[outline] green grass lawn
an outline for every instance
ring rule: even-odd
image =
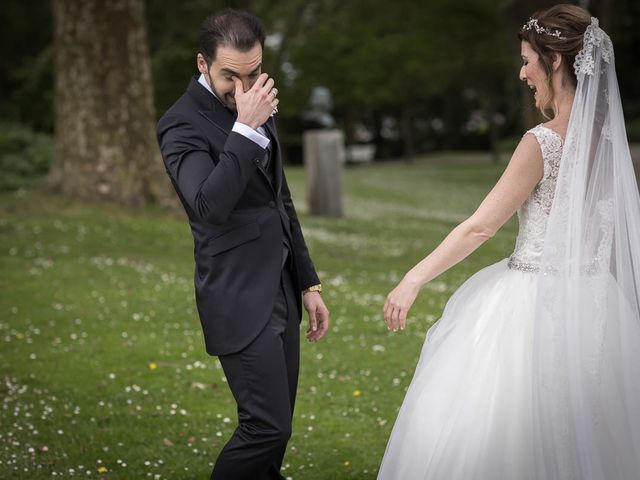
[[[217,454],[235,426],[235,407],[217,358],[207,356],[194,303],[192,241],[186,220],[155,208],[133,211],[114,206],[78,202],[30,190],[0,195],[0,469],[0,478],[207,479]],[[325,287],[324,298],[331,312],[332,329],[320,344],[302,344],[301,371],[293,434],[285,460],[285,476],[295,479],[374,479],[392,426],[418,358],[426,330],[438,318],[448,297],[471,273],[510,254],[516,230],[514,220],[472,256],[424,288],[413,309],[405,332],[389,333],[380,316],[385,296],[406,271],[436,245],[452,227],[471,214],[503,170],[481,155],[442,155],[407,163],[389,163],[347,168],[344,181],[346,217],[338,220],[309,217],[306,212],[304,171],[299,167],[286,169],[311,254]]]

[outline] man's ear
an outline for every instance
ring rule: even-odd
[[[206,61],[202,53],[198,53],[196,59],[198,71],[203,74],[207,74],[209,69]]]

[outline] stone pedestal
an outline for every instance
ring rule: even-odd
[[[312,130],[304,133],[304,161],[306,172],[308,191],[309,213],[312,215],[334,217],[341,217],[343,213],[342,186],[342,174],[345,154],[344,135],[341,130]]]

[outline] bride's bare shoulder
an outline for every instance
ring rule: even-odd
[[[536,135],[530,130],[525,133],[516,148],[512,156],[512,160],[522,158],[530,160],[533,158],[542,160],[542,153],[540,144]]]
[[[542,147],[536,134],[532,131],[529,131],[524,134],[513,153],[505,172],[518,172],[517,176],[523,176],[535,178],[539,180],[542,176],[543,170],[543,160]]]

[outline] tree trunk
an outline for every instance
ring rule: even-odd
[[[146,33],[144,0],[53,0],[55,93],[54,98],[55,138],[55,155],[48,181],[49,186],[55,191],[79,198],[110,200],[129,205],[139,205],[151,202],[170,204],[176,200],[165,174],[155,137],[155,118],[150,61]]]

